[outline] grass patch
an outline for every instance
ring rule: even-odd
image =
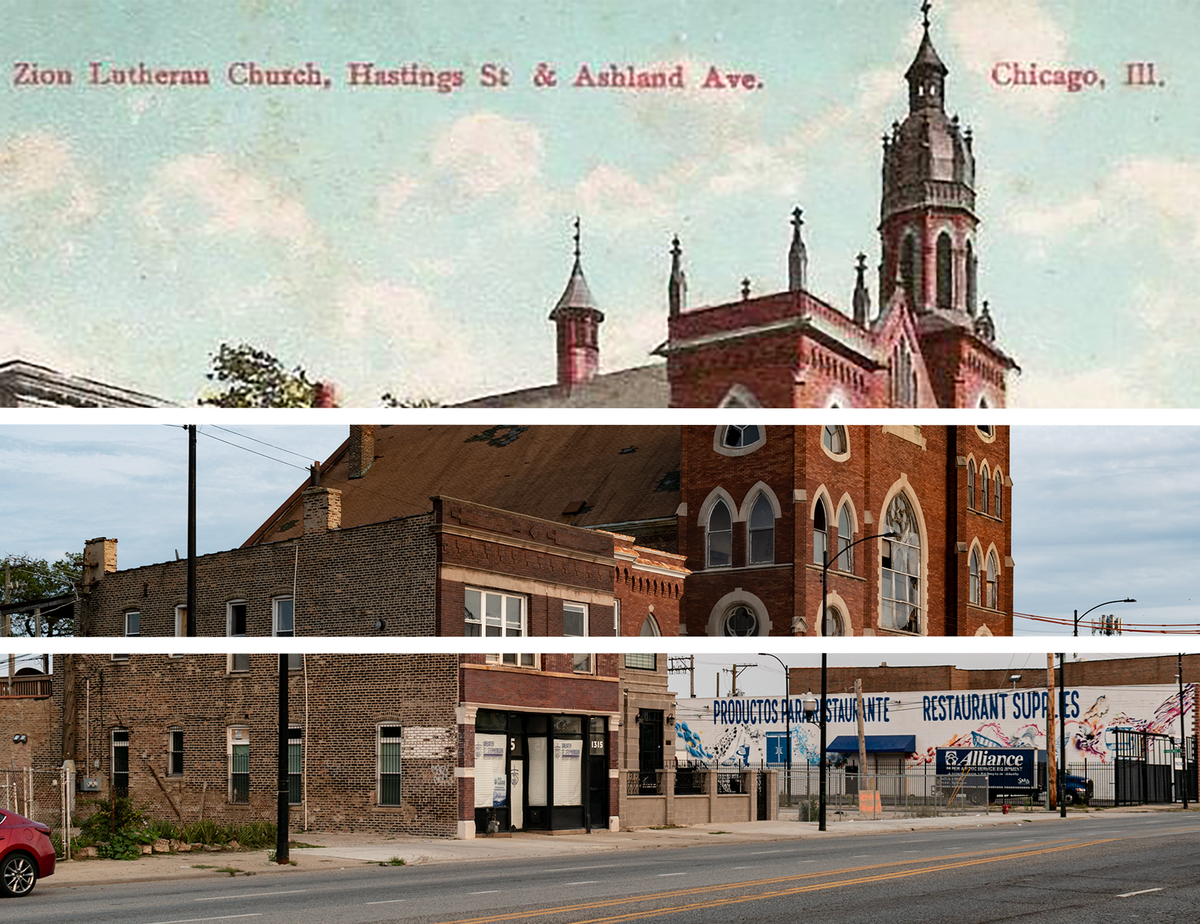
[[[721,830],[706,832],[711,835],[717,835],[728,834],[732,832]]]
[[[320,845],[311,844],[299,841],[291,840],[289,842],[289,848],[300,849],[305,849],[307,848],[312,849],[319,848]]]
[[[406,862],[403,857],[393,856],[389,860],[381,862],[378,865],[382,867],[389,867],[405,866]]]

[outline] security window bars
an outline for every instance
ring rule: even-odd
[[[235,744],[231,745],[230,762],[230,802],[237,804],[248,804],[250,780],[249,769],[249,748],[248,744]]]
[[[297,726],[290,726],[288,732],[288,804],[297,805],[302,803],[302,728]]]
[[[111,738],[112,753],[111,758],[111,783],[114,796],[120,798],[128,797],[129,791],[129,729],[112,729]]]
[[[169,730],[168,766],[168,776],[176,777],[184,775],[184,729],[172,726]]]
[[[401,784],[402,774],[402,726],[379,726],[378,734],[378,804],[396,806],[401,805],[402,788]]]
[[[630,669],[647,670],[657,670],[657,655],[652,653],[631,653],[625,653],[625,667]]]

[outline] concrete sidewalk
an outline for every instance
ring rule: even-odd
[[[411,865],[481,860],[553,857],[567,858],[606,851],[751,843],[977,827],[1058,822],[1074,827],[1116,814],[1182,811],[1174,806],[1143,806],[1097,810],[1071,809],[1064,823],[1056,812],[983,813],[927,818],[887,816],[878,819],[829,813],[826,832],[820,832],[815,822],[797,822],[794,811],[790,820],[740,823],[550,836],[522,832],[509,837],[485,837],[468,840],[421,838],[397,835],[295,832],[292,840],[317,846],[291,849],[292,866],[270,863],[267,850],[154,855],[131,861],[91,859],[58,862],[55,874],[38,884],[37,888],[102,887],[120,882],[160,881],[236,875],[297,875],[316,870],[333,870],[366,864]]]

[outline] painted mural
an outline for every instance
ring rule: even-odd
[[[865,735],[915,735],[916,749],[905,761],[906,769],[920,769],[932,764],[937,747],[1046,747],[1047,692],[1043,690],[1013,690],[1005,691],[945,691],[866,695],[862,704]],[[733,767],[783,764],[785,758],[789,711],[793,767],[818,764],[820,755],[818,710],[805,711],[804,698],[678,699],[676,711],[677,758],[681,761]],[[1127,687],[1067,687],[1065,695],[1067,761],[1110,763],[1115,755],[1114,729],[1131,729],[1178,736],[1181,703],[1178,689],[1169,685]],[[827,697],[827,742],[844,735],[857,736],[858,707],[853,695],[838,694]],[[1183,707],[1189,729],[1196,696],[1196,685],[1184,685]],[[830,755],[835,766],[844,760],[841,755]]]

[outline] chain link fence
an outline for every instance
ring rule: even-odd
[[[70,859],[70,838],[67,834],[71,824],[71,779],[67,768],[37,769],[27,768],[0,769],[0,808],[45,824],[51,828],[51,837],[60,859]]]

